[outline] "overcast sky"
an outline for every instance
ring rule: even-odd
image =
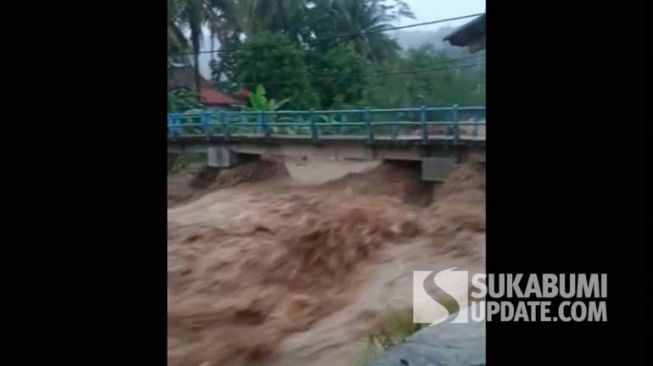
[[[441,19],[462,16],[477,13],[481,13],[485,11],[485,0],[403,0],[408,4],[415,15],[417,19],[404,19],[400,25],[404,25]],[[448,22],[425,26],[414,28],[412,29],[427,30],[436,30],[442,26],[459,26],[471,20],[471,19]]]
[[[461,16],[485,12],[485,0],[403,0],[408,4],[415,15],[417,19],[404,19],[396,25],[405,25]],[[456,27],[465,24],[474,18],[466,19],[423,26],[406,29],[411,30],[434,31],[444,26],[451,26]],[[200,55],[200,73],[206,77],[210,77],[210,69],[208,65],[210,57],[207,53]],[[208,34],[208,29],[204,28],[205,35],[201,50],[210,50],[210,44]]]

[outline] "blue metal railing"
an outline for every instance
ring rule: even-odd
[[[423,107],[417,108],[330,110],[284,111],[206,111],[187,113],[172,113],[168,115],[168,133],[171,141],[187,137],[198,137],[231,139],[238,137],[273,138],[305,138],[316,142],[328,138],[358,139],[366,141],[416,139],[426,143],[430,140],[443,139],[457,141],[462,138],[481,138],[485,135],[480,128],[485,126],[485,106],[470,106],[460,107],[455,105],[450,107]]]

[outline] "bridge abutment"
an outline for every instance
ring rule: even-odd
[[[443,182],[446,178],[457,166],[457,162],[455,158],[445,157],[426,157],[421,160],[421,172],[422,180],[436,182]]]
[[[238,164],[240,160],[239,155],[227,147],[207,147],[207,164],[209,167],[220,168],[229,168],[234,166]]]

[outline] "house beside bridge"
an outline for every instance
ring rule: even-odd
[[[445,37],[444,40],[449,42],[451,45],[461,47],[467,47],[470,53],[475,53],[485,49],[486,41],[486,15],[484,14],[457,29],[452,33]]]
[[[199,94],[200,100],[205,110],[212,111],[227,110],[232,109],[238,105],[243,104],[238,98],[231,95],[214,87],[211,82],[203,77],[201,77]],[[192,66],[175,66],[168,68],[168,90],[172,90],[178,88],[185,88],[189,90],[195,90],[194,75],[194,71]]]

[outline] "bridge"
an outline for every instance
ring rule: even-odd
[[[398,160],[421,161],[423,180],[440,181],[459,163],[466,161],[485,162],[485,107],[473,106],[460,107],[455,105],[450,107],[434,107],[383,109],[321,110],[295,111],[204,111],[168,114],[168,153],[190,151],[208,151],[208,165],[223,168],[237,165],[241,155],[252,155],[324,160]]]

